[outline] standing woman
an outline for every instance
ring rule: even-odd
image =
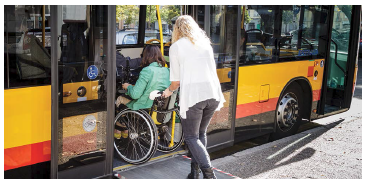
[[[166,97],[170,96],[180,85],[180,115],[183,117],[182,124],[185,140],[192,155],[191,172],[187,177],[191,179],[198,179],[201,170],[205,179],[216,179],[210,163],[210,158],[206,148],[207,141],[206,136],[207,127],[215,111],[220,109],[225,101],[221,89],[219,80],[217,74],[213,51],[209,39],[206,34],[198,25],[191,16],[184,15],[177,18],[172,35],[172,45],[169,52],[170,66],[170,77],[171,85],[162,93]]]

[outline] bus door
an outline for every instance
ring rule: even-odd
[[[101,176],[108,172],[106,164],[109,160],[107,150],[107,144],[109,144],[107,137],[109,130],[107,130],[108,117],[107,96],[107,74],[108,36],[107,32],[108,16],[108,6],[68,5],[63,5],[56,8],[57,15],[55,29],[59,38],[57,43],[58,81],[58,95],[57,120],[56,131],[53,129],[57,136],[52,143],[56,143],[57,147],[52,150],[54,156],[58,156],[51,168],[57,169],[57,175],[51,178],[93,178]]]
[[[223,108],[219,111],[215,112],[207,130],[208,138],[207,147],[210,151],[214,151],[218,149],[233,145],[234,141],[235,127],[235,120],[234,116],[236,112],[236,101],[235,99],[237,95],[236,82],[236,74],[237,40],[237,30],[239,7],[230,5],[229,6],[221,5],[205,5],[193,6],[189,5],[182,8],[183,9],[196,20],[200,28],[204,29],[211,41],[214,54],[214,59],[216,63],[217,74],[221,86],[222,92],[226,101],[223,105]]]
[[[321,96],[321,102],[318,114],[326,114],[338,111],[347,110],[350,106],[353,93],[354,84],[355,68],[357,64],[358,47],[360,23],[360,12],[361,8],[360,6],[344,5],[332,6],[331,13],[331,29],[330,48],[327,52],[327,63],[325,63],[325,68]]]

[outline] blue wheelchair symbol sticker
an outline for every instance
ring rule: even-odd
[[[94,65],[90,65],[92,66],[89,66],[87,70],[87,74],[88,78],[92,80],[96,78],[98,75],[98,68]]]

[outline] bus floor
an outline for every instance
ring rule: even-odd
[[[136,166],[132,166],[128,168],[116,172],[117,177],[125,179],[186,179],[190,171],[190,167],[191,159],[181,153],[179,153],[168,157],[162,158],[152,161],[147,162],[147,163]],[[232,174],[224,172],[216,168],[213,168],[217,179],[238,179],[238,177],[232,175]],[[202,179],[202,174],[200,174],[200,179]]]
[[[164,158],[170,157],[179,154],[186,154],[187,152],[184,148],[184,146],[181,147],[174,151],[169,153],[165,153],[158,151],[156,151],[156,152],[153,156],[148,162],[141,164],[142,165],[160,160]],[[121,158],[119,156],[116,152],[114,152],[113,167],[113,171],[116,171],[129,168],[135,167],[141,165],[136,165],[130,164],[125,161]]]
[[[123,160],[118,157],[117,154],[114,156],[113,165],[113,170],[119,178],[132,179],[185,179],[190,171],[191,158],[187,157],[187,149],[186,151],[183,145],[182,147],[173,152],[165,153],[158,151],[155,154],[148,162],[139,165],[135,165],[129,164]],[[224,172],[220,170],[215,167],[214,171],[218,179],[233,179],[239,178],[228,173]],[[202,178],[202,175],[199,176]]]

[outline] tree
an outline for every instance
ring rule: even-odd
[[[174,5],[165,5],[165,7],[164,5],[160,11],[162,21],[163,19],[166,23],[167,22],[168,25],[172,25],[172,21],[171,20],[175,17],[180,15],[180,11],[179,7],[178,7]]]
[[[146,21],[148,24],[148,28],[152,27],[150,25],[156,21],[157,20],[156,15],[156,5],[147,5],[146,14]]]
[[[245,10],[244,19],[244,23],[249,24],[251,20],[251,17],[249,16],[249,12],[247,9],[243,10],[244,12]]]
[[[124,24],[128,25],[133,23],[137,23],[138,21],[139,11],[139,7],[136,5],[117,5],[116,8],[116,20],[117,22],[121,20],[125,21],[124,22]]]

